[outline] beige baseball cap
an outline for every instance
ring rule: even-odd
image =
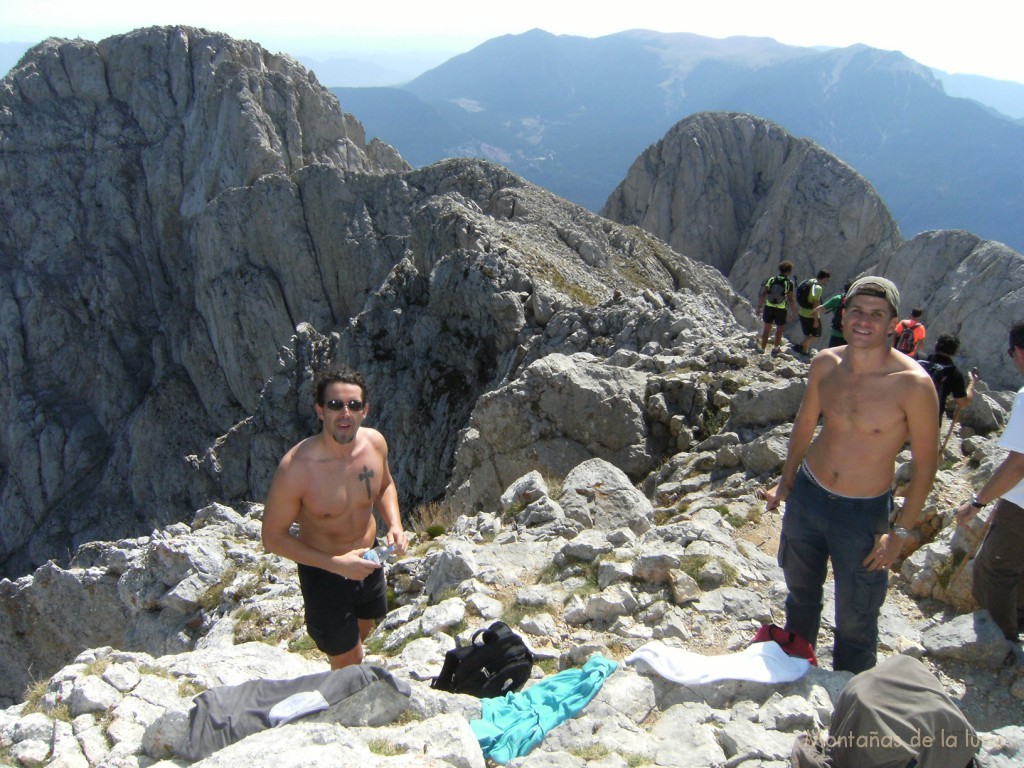
[[[847,302],[858,294],[884,298],[890,305],[894,314],[898,316],[900,298],[898,289],[894,283],[886,278],[875,276],[864,276],[853,282],[846,294],[845,298]]]

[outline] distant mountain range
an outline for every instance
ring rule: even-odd
[[[533,32],[496,38],[451,59],[400,87],[333,87],[344,108],[363,122],[369,134],[392,144],[415,166],[453,156],[480,156],[500,162],[526,178],[596,212],[641,152],[686,116],[708,110],[746,111],[775,121],[796,135],[808,136],[852,166],[877,188],[907,237],[929,229],[965,229],[1024,251],[1024,185],[1024,84],[932,71],[899,54],[859,46],[830,50],[787,46],[766,38],[714,38],[636,30],[593,39]],[[416,62],[397,53],[392,60],[341,52],[321,58],[297,57],[326,84],[377,85],[408,80]],[[0,71],[7,72],[30,45],[0,42]]]
[[[1020,83],[993,79],[976,75],[952,74],[932,68],[933,73],[938,78],[949,96],[972,99],[995,109],[999,112],[1020,122],[1024,122],[1024,84]]]
[[[974,100],[950,96],[932,71],[901,54],[861,46],[826,50],[788,46],[766,38],[713,38],[635,30],[592,39],[534,31],[495,38],[397,88],[333,88],[343,108],[364,123],[368,133],[394,146],[415,166],[454,156],[480,156],[499,162],[526,178],[592,210],[599,210],[636,158],[681,119],[701,111],[740,111],[768,118],[796,135],[810,138],[860,172],[874,185],[899,223],[905,238],[931,229],[964,229],[1024,252],[1024,124]],[[943,76],[957,89],[981,87],[976,80]]]

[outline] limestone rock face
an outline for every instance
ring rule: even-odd
[[[957,361],[964,372],[976,366],[984,382],[995,389],[1017,389],[1020,385],[1019,374],[1006,355],[1009,327],[1024,319],[1024,256],[997,242],[985,240],[969,232],[954,230],[923,232],[905,243],[879,265],[879,271],[894,280],[900,288],[902,306],[908,309],[921,306],[927,331],[926,346],[931,352],[933,343],[940,333],[956,332],[962,341]]]
[[[637,225],[661,238],[679,252],[720,269],[743,296],[755,303],[761,283],[775,272],[780,260],[789,259],[801,279],[828,267],[835,287],[873,266],[901,243],[899,228],[870,184],[851,168],[809,140],[796,138],[774,123],[751,115],[732,113],[701,113],[682,120],[638,158],[606,203],[601,214],[619,222]]]
[[[0,397],[5,417],[0,478],[0,559],[15,573],[95,537],[129,529],[141,519],[167,519],[190,492],[186,459],[240,419],[257,399],[277,346],[295,330],[289,311],[319,319],[330,314],[325,302],[312,297],[306,306],[288,293],[318,275],[308,255],[313,249],[289,175],[310,166],[375,173],[409,167],[392,149],[366,143],[363,129],[312,76],[289,57],[270,54],[257,45],[196,29],[171,27],[142,30],[99,42],[48,40],[35,47],[0,84],[0,304],[2,316]],[[243,227],[267,246],[251,252],[243,241],[229,246],[207,237],[206,223],[227,224],[215,214],[244,187],[267,202],[267,190],[288,189],[284,199],[260,209]],[[284,224],[287,243],[266,230]]]
[[[645,376],[626,370],[630,356],[643,347],[704,349],[710,336],[730,339],[755,324],[749,309],[715,270],[679,256],[644,232],[619,227],[526,183],[497,166],[476,161],[453,160],[400,175],[377,177],[311,167],[295,175],[305,220],[317,239],[317,252],[332,256],[317,267],[330,315],[299,325],[293,340],[264,371],[269,378],[251,414],[196,460],[199,481],[215,499],[262,498],[276,462],[290,444],[313,429],[310,372],[329,359],[353,364],[367,375],[372,424],[387,436],[402,506],[438,498],[473,478],[476,497],[496,502],[506,483],[522,474],[522,457],[509,455],[533,438],[521,422],[516,435],[485,431],[484,467],[474,460],[451,482],[460,443],[473,440],[467,428],[475,409],[499,408],[514,382],[525,378],[539,392],[561,366],[546,356],[590,353],[561,374],[563,389],[544,393],[544,407],[558,416],[551,441],[578,446],[577,460],[603,455],[623,460],[635,476],[652,460],[643,425],[638,422]],[[615,428],[595,434],[597,407],[624,388],[633,390],[625,413],[614,407]],[[256,196],[249,188],[234,195],[238,211],[225,220],[247,221]],[[235,242],[220,224],[208,227],[209,241],[223,236],[218,252]],[[251,376],[259,349],[242,339],[251,350],[239,367]],[[485,482],[482,474],[507,458],[509,466]],[[586,411],[568,393],[590,391]],[[584,426],[589,432],[560,439],[556,432]],[[623,355],[622,365],[604,366],[604,357]],[[268,307],[255,301],[231,304],[245,308]],[[252,236],[249,248],[264,247]],[[577,384],[576,378],[602,381]]]

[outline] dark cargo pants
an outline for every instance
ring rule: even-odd
[[[1024,625],[1024,508],[1000,498],[992,512],[993,518],[988,534],[975,559],[973,570],[973,594],[980,607],[988,610],[996,624],[1012,642],[1019,638],[1020,627]]]
[[[878,640],[878,618],[887,590],[888,570],[868,571],[863,564],[875,544],[875,536],[887,532],[892,505],[891,492],[872,498],[852,498],[833,494],[819,484],[801,467],[786,502],[778,561],[783,570],[789,594],[786,599],[786,629],[798,632],[813,644],[817,644],[827,567],[831,558],[835,585],[835,639],[833,651],[833,668],[857,673],[875,666]]]

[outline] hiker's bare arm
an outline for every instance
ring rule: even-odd
[[[976,494],[978,501],[986,505],[998,499],[1013,488],[1024,479],[1024,453],[1011,451],[988,480]],[[956,513],[958,524],[963,526],[974,517],[979,510],[966,501],[958,509]]]
[[[264,506],[261,536],[265,550],[296,562],[333,572],[351,579],[360,580],[380,566],[361,557],[367,548],[359,548],[343,554],[333,554],[321,551],[291,534],[291,527],[298,519],[301,510],[302,490],[300,483],[300,472],[293,464],[293,455],[290,451],[281,462],[276,472]]]
[[[935,418],[938,407],[937,395],[929,377],[914,377],[903,398],[912,458],[912,475],[904,496],[904,503],[895,521],[895,526],[909,531],[914,528],[933,483],[938,464],[938,423]],[[863,562],[870,571],[890,567],[899,556],[905,539],[886,532],[878,538],[876,547]]]
[[[912,475],[906,491],[904,505],[895,525],[909,529],[914,527],[932,486],[938,465],[938,424],[935,418],[938,407],[937,393],[928,375],[918,377],[907,397],[905,406],[912,459]]]
[[[807,387],[791,431],[787,457],[779,483],[774,489],[768,491],[765,496],[768,510],[774,510],[788,496],[800,465],[814,436],[822,411],[820,399],[820,383],[827,370],[835,364],[824,354],[812,360],[809,371]]]
[[[967,407],[974,397],[975,391],[975,386],[978,379],[978,374],[973,370],[969,373],[965,396],[961,398],[954,398],[955,405],[962,409]]]
[[[408,547],[408,539],[402,525],[397,490],[390,471],[388,460],[388,450],[386,442],[377,432],[373,438],[382,454],[383,464],[382,480],[379,493],[375,502],[375,506],[388,530],[386,537],[388,543],[394,545],[396,553],[400,556],[406,554]]]

